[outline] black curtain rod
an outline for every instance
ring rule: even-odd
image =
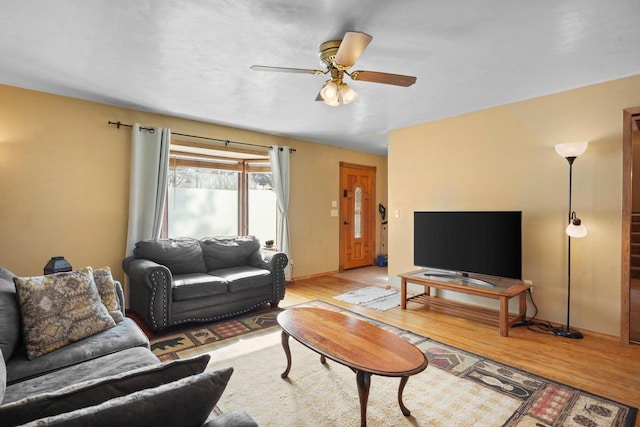
[[[266,147],[262,145],[242,142],[221,139],[201,136],[195,135],[185,134],[171,131],[172,135],[176,135],[186,137],[208,140],[212,141],[221,142],[225,144],[226,147],[229,144],[236,144],[255,147],[272,149],[271,146]],[[133,128],[133,125],[121,123],[120,121],[115,122],[109,121],[108,122],[109,125],[114,125],[118,128],[123,127]],[[143,127],[141,125],[140,130],[145,130],[151,133],[155,132],[155,128]],[[296,150],[290,147],[289,152],[295,152]],[[281,146],[279,149],[282,150]]]

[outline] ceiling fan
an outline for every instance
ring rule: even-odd
[[[357,93],[343,81],[345,74],[353,80],[387,84],[406,87],[410,86],[415,83],[417,77],[411,76],[363,70],[349,71],[372,40],[372,36],[362,32],[347,32],[342,40],[333,40],[322,43],[319,48],[320,57],[327,70],[276,67],[257,65],[250,66],[253,70],[260,71],[298,73],[319,75],[330,74],[331,78],[325,82],[315,101],[322,101],[331,106],[338,106],[341,100],[343,104],[348,104],[357,98]]]

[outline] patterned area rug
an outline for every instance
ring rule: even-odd
[[[410,378],[404,393],[404,401],[412,413],[409,417],[402,416],[396,402],[398,379],[373,376],[367,416],[370,425],[443,426],[633,426],[637,413],[636,409],[529,373],[357,314],[322,301],[313,301],[303,305],[340,311],[367,321],[401,336],[425,352],[429,360],[429,367],[424,372]],[[207,352],[213,357],[209,370],[232,365],[235,370],[227,389],[218,404],[223,411],[245,409],[261,425],[310,426],[359,425],[359,408],[354,374],[349,369],[334,363],[320,366],[317,354],[291,340],[292,370],[287,380],[279,379],[286,362],[280,343],[280,332],[275,319],[280,310],[266,310],[225,321],[203,326],[152,339],[152,350],[163,360],[189,357]]]
[[[169,331],[162,334],[157,334],[151,338],[151,350],[163,361],[174,360],[184,356],[180,356],[181,353],[204,346],[210,347],[217,344],[228,345],[241,339],[246,334],[278,326],[276,318],[281,309],[264,308],[230,319],[211,323],[199,324],[181,328],[173,332]]]

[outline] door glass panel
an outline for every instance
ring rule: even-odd
[[[355,204],[354,209],[354,228],[353,226],[354,234],[354,238],[362,238],[362,221],[361,217],[362,201],[362,190],[360,187],[356,187],[355,191],[354,204]]]

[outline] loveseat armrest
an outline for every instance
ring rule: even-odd
[[[165,266],[150,260],[129,256],[123,260],[123,269],[129,278],[129,293],[130,309],[138,315],[154,330],[159,330],[167,327],[171,324],[172,284],[173,279],[170,270]]]
[[[284,298],[286,287],[285,269],[288,263],[288,256],[283,252],[279,252],[260,249],[252,254],[249,258],[249,264],[254,267],[268,269],[272,274],[274,287],[273,302],[275,304]]]

